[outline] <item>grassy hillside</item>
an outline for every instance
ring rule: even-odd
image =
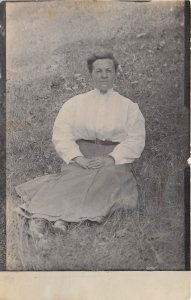
[[[188,112],[183,103],[184,45],[183,6],[177,2],[151,3],[100,2],[96,3],[59,2],[39,3],[7,3],[7,213],[7,263],[8,269],[53,270],[129,270],[184,269],[184,206],[183,173],[189,153],[188,145]],[[47,230],[46,238],[40,242],[28,239],[24,232],[22,249],[24,253],[19,254],[19,244],[17,220],[13,209],[23,201],[16,195],[14,187],[18,184],[44,174],[60,172],[61,161],[56,154],[51,141],[52,129],[55,118],[62,104],[74,95],[87,91],[92,88],[86,65],[86,57],[92,50],[102,47],[113,50],[121,66],[116,83],[116,90],[138,103],[145,118],[147,135],[146,146],[141,158],[134,163],[134,173],[137,179],[140,195],[138,210],[130,213],[118,212],[106,219],[103,225],[85,223],[71,225],[66,237]],[[27,224],[19,224],[22,228],[27,230]]]

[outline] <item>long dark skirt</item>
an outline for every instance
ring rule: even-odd
[[[99,169],[84,169],[75,163],[67,165],[63,165],[62,170],[60,174],[45,175],[31,180],[16,187],[17,193],[24,199],[26,203],[17,208],[17,212],[23,215],[27,218],[43,218],[50,221],[63,220],[69,222],[79,222],[84,220],[88,220],[100,222],[110,213],[119,208],[131,209],[136,207],[138,196],[136,182],[131,171],[131,164],[126,164],[110,166]],[[88,143],[80,140],[79,144],[81,152],[87,157],[102,156],[109,154],[113,150],[114,146],[108,145],[100,145]]]

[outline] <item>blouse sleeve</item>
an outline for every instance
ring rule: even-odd
[[[137,158],[139,158],[144,148],[145,144],[145,121],[143,116],[137,104],[133,103],[128,111],[126,126],[127,137],[119,144],[114,148],[114,149],[109,155],[113,157],[115,161],[116,164],[131,163]]]
[[[52,140],[56,150],[59,156],[68,164],[70,163],[72,159],[78,156],[83,156],[83,155],[80,151],[79,147],[75,141],[75,137],[73,132],[73,128],[74,122],[73,124],[75,110],[74,112],[75,107],[68,102],[66,102],[62,107],[55,121],[53,128],[53,133]]]

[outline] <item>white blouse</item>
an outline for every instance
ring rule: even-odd
[[[132,163],[134,159],[139,158],[144,147],[145,143],[145,125],[144,118],[137,104],[128,99],[111,89],[105,94],[101,94],[100,91],[95,89],[86,93],[75,96],[66,102],[62,107],[55,121],[53,129],[53,143],[58,154],[68,165],[74,157],[83,156],[83,155],[80,151],[79,147],[75,141],[80,139],[93,140],[97,138],[101,140],[110,140],[119,143],[110,154],[115,160],[116,164]]]

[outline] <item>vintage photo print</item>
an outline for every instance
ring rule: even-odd
[[[7,172],[6,195],[6,270],[14,271],[134,271],[185,270],[188,246],[185,241],[185,230],[187,222],[185,215],[184,171],[189,155],[189,111],[184,102],[185,58],[185,6],[183,1],[157,2],[106,2],[50,1],[46,2],[6,2],[6,162]]]

